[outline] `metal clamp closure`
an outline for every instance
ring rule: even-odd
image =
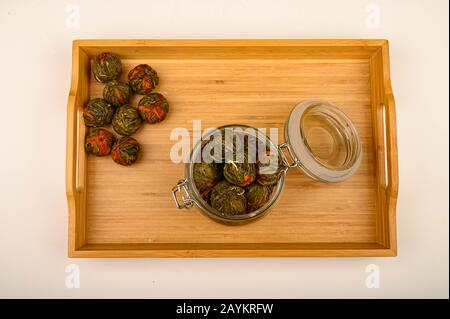
[[[190,208],[194,205],[195,201],[190,195],[188,186],[187,181],[186,179],[179,181],[176,186],[172,188],[172,196],[175,203],[178,209],[189,208]],[[183,191],[183,193],[181,196],[181,203],[179,200],[177,193]]]
[[[297,159],[288,143],[283,143],[278,146],[279,151],[283,162],[286,167],[289,168],[297,167],[300,163],[298,159]]]

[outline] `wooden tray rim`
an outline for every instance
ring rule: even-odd
[[[66,171],[66,192],[68,203],[69,222],[68,227],[68,256],[76,258],[115,258],[160,257],[345,257],[372,257],[397,256],[396,211],[396,205],[398,193],[398,162],[396,118],[395,103],[391,84],[389,60],[389,44],[387,39],[309,39],[259,40],[248,40],[74,40],[72,52],[72,73],[70,91],[68,101],[67,128]],[[76,188],[77,157],[76,146],[77,131],[75,114],[75,105],[79,88],[80,54],[84,54],[85,48],[112,47],[142,47],[153,46],[168,47],[196,46],[200,47],[221,46],[247,46],[324,47],[367,47],[375,50],[371,59],[371,64],[381,60],[381,83],[384,94],[381,98],[386,110],[386,141],[385,150],[376,150],[384,155],[386,151],[387,182],[384,191],[386,195],[388,235],[385,242],[361,244],[336,244],[332,243],[310,244],[301,243],[295,244],[185,244],[104,244],[96,245],[83,243],[83,234],[77,229],[77,225],[83,218],[75,208],[82,191]]]

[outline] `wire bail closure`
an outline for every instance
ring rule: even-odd
[[[188,183],[186,179],[182,180],[179,180],[176,186],[172,188],[172,196],[175,203],[178,209],[181,209],[186,208],[186,209],[190,208],[194,205],[195,201],[190,195],[189,190]],[[184,192],[181,196],[181,204],[178,198],[177,193],[182,191]]]
[[[287,169],[291,168],[296,167],[300,164],[299,161],[293,153],[292,149],[288,143],[283,143],[278,146],[278,149],[282,160]]]

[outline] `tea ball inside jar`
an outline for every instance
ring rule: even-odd
[[[274,151],[266,150],[266,151],[258,155],[258,160],[256,164],[256,179],[259,184],[266,186],[271,186],[277,184],[285,167],[280,157]]]
[[[220,182],[212,189],[210,197],[211,206],[220,212],[224,214],[233,215],[240,215],[246,213],[247,200],[245,194],[245,190],[239,186],[233,185],[229,183],[225,180]]]
[[[229,183],[239,186],[244,187],[249,185],[255,180],[256,176],[255,163],[248,163],[246,158],[242,163],[236,160],[228,161],[224,166],[224,176]]]
[[[194,164],[193,173],[194,182],[197,189],[202,197],[202,198],[206,199],[210,193],[210,192],[215,185],[223,179],[222,165],[213,162],[211,163],[202,162]]]
[[[257,183],[253,183],[245,188],[247,201],[247,212],[251,212],[261,208],[264,204],[268,202],[272,193],[272,186],[264,186]]]

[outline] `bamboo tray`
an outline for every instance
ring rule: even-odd
[[[398,189],[398,174],[395,108],[390,79],[388,44],[386,40],[99,40],[78,40],[73,43],[72,79],[68,105],[66,183],[69,214],[68,251],[70,257],[210,257],[295,256],[396,256],[396,204]],[[342,107],[359,129],[363,144],[363,161],[357,174],[347,181],[337,184],[325,184],[313,181],[295,169],[289,171],[281,198],[269,215],[251,224],[240,226],[224,226],[205,217],[198,209],[177,210],[171,198],[171,189],[184,174],[184,164],[174,164],[168,155],[174,143],[169,137],[172,128],[183,127],[192,132],[192,120],[200,119],[204,129],[232,123],[246,124],[256,127],[278,127],[280,133],[289,112],[299,101],[310,98],[322,98]],[[82,118],[83,105],[91,98],[101,97],[103,85],[92,79],[89,61],[103,51],[114,52],[122,58],[124,81],[129,69],[140,63],[147,63],[158,71],[161,81],[156,91],[163,93],[168,98],[171,108],[168,118],[158,125],[146,125],[134,135],[143,147],[143,154],[139,162],[130,167],[121,167],[108,158],[87,157],[84,150],[85,127]]]

